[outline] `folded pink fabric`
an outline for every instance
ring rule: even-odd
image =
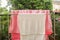
[[[52,24],[50,15],[50,11],[48,10],[12,10],[11,13],[12,14],[11,17],[10,25],[9,29],[9,33],[11,33],[11,35],[12,37],[11,36],[12,40],[48,40],[48,37],[51,33],[52,35]]]
[[[10,38],[17,40],[18,39],[19,40],[20,38],[20,33],[12,33],[11,35],[13,36]]]

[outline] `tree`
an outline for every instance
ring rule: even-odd
[[[47,10],[45,9],[50,10],[52,10],[52,0],[10,0],[11,5],[12,3],[12,8],[14,9],[18,9],[16,10],[21,9],[19,10],[24,9],[40,9]]]
[[[9,40],[7,39],[8,37],[8,28],[9,20],[9,16],[7,14],[9,13],[7,9],[5,8],[0,7],[0,34],[1,40]]]

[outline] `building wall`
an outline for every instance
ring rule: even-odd
[[[53,0],[53,10],[60,10],[60,0]]]

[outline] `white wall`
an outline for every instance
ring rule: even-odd
[[[60,1],[60,0],[52,0],[55,1]]]
[[[53,10],[57,9],[60,10],[60,5],[54,4],[53,5]]]

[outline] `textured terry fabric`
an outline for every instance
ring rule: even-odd
[[[45,32],[45,16],[46,18],[45,14],[21,14],[19,15],[18,16],[18,27],[20,28],[21,40],[38,40],[36,39],[40,40],[44,40]]]
[[[51,21],[50,14],[49,10],[14,10],[10,13],[13,14],[15,14],[11,16],[11,20],[9,29],[9,33],[11,33],[12,39],[13,40],[38,40],[36,39],[41,40],[48,40],[48,34],[49,36],[52,32],[52,25]],[[16,35],[16,36],[15,37],[15,35]]]

